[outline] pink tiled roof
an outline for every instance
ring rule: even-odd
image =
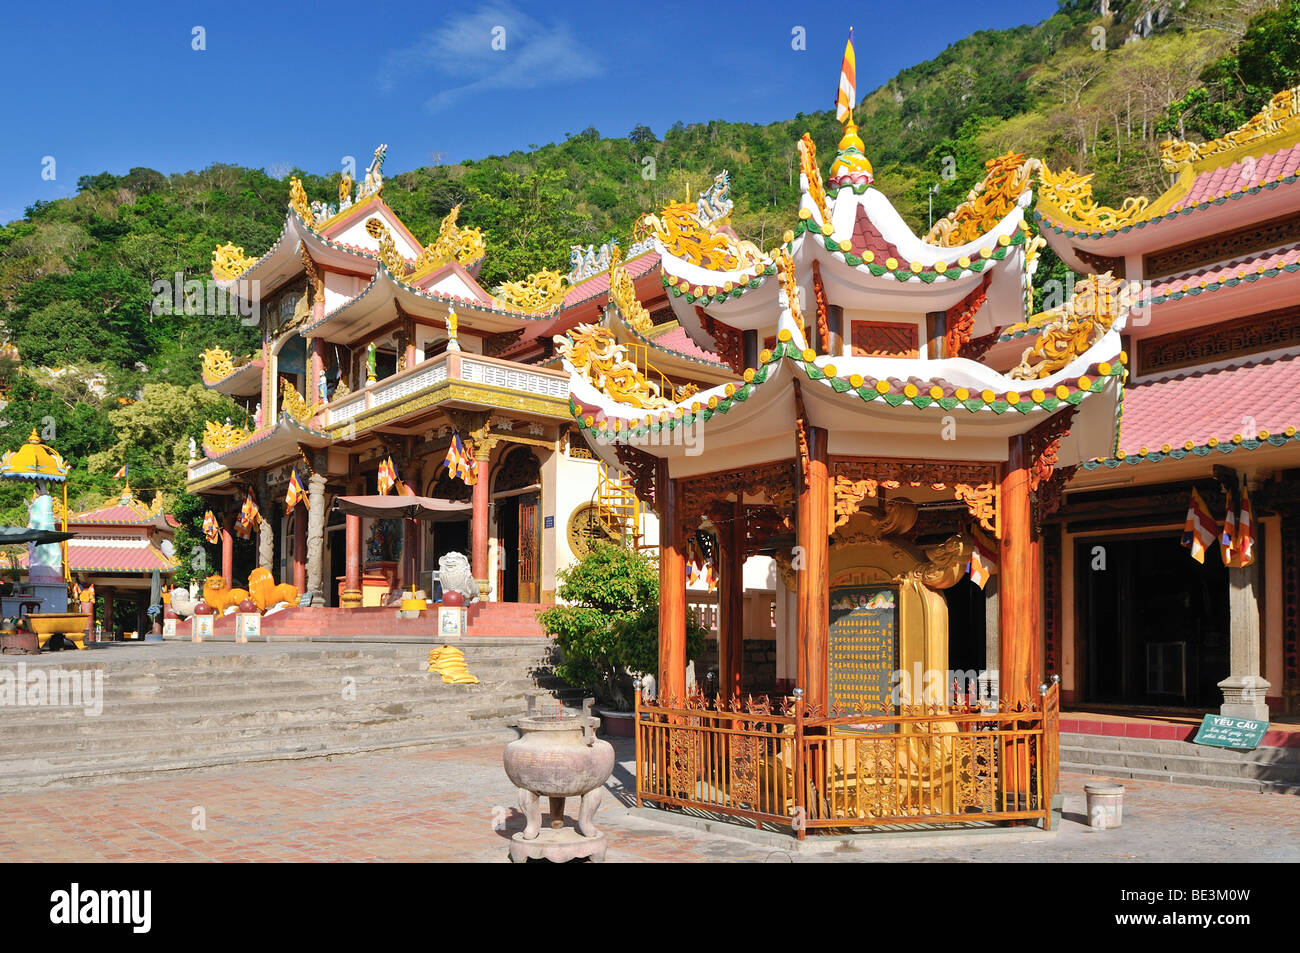
[[[70,524],[125,525],[139,525],[151,523],[158,520],[158,515],[142,514],[126,504],[115,503],[90,511],[70,516],[69,520]]]
[[[582,281],[570,288],[563,300],[562,307],[566,308],[594,297],[607,294],[609,290],[609,281],[608,272],[602,272],[592,277]],[[660,259],[657,253],[652,252],[633,259],[625,265],[630,276],[634,279],[640,278],[658,266]]]
[[[1293,176],[1300,168],[1300,143],[1290,147],[1257,157],[1248,157],[1226,166],[1200,173],[1193,182],[1187,194],[1172,207],[1173,212],[1257,185],[1262,181],[1275,179],[1279,176]]]
[[[1184,284],[1191,288],[1199,288],[1204,281],[1208,286],[1218,284],[1221,279],[1242,278],[1264,271],[1282,268],[1300,263],[1300,243],[1280,249],[1255,254],[1197,271],[1173,276],[1161,280],[1154,284],[1151,291],[1152,298],[1157,299],[1183,291]]]
[[[1300,425],[1300,405],[1296,404],[1300,389],[1300,356],[1290,356],[1133,384],[1124,390],[1120,448],[1131,456],[1144,447],[1157,452],[1165,443],[1178,450],[1189,440],[1200,447],[1213,437],[1224,443],[1237,434],[1252,440],[1256,433],[1243,433],[1243,418],[1254,418],[1255,430],[1278,434],[1290,426]]]
[[[879,262],[884,262],[891,258],[901,259],[901,255],[895,245],[887,241],[869,217],[863,207],[859,205],[852,238],[852,247],[854,254],[862,256],[865,251],[871,251]]]
[[[683,328],[679,327],[667,333],[651,339],[654,344],[666,349],[671,350],[696,359],[722,364],[722,358],[718,355],[699,347],[689,336]]]
[[[146,540],[126,537],[118,539],[94,538],[73,538],[68,541],[68,560],[70,572],[102,572],[145,573],[156,569],[164,573],[171,573],[176,566],[158,548]],[[20,558],[20,565],[26,567],[28,557],[25,552]]]

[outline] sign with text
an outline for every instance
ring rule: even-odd
[[[1227,716],[1206,714],[1193,742],[1198,744],[1225,748],[1252,749],[1258,747],[1268,728],[1269,722]]]
[[[829,659],[829,702],[850,710],[860,704],[891,711],[892,674],[899,668],[897,591],[887,586],[844,586],[833,588],[830,594]]]

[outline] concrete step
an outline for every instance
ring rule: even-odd
[[[1062,733],[1060,754],[1062,770],[1121,778],[1145,779],[1262,792],[1300,794],[1300,749],[1269,747],[1246,752],[1202,746],[1182,741],[1141,739],[1087,734]]]

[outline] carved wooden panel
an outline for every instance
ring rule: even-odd
[[[1163,277],[1195,269],[1201,266],[1300,240],[1300,215],[1293,215],[1250,226],[1148,254],[1144,258],[1144,277],[1148,279]]]
[[[1126,278],[1126,264],[1124,256],[1107,256],[1087,251],[1076,247],[1072,252],[1095,274],[1101,274],[1109,272],[1116,278]]]
[[[1044,562],[1042,579],[1044,603],[1044,676],[1048,678],[1059,671],[1059,643],[1063,609],[1062,598],[1062,537],[1060,525],[1046,527],[1042,540],[1042,549]]]
[[[1300,305],[1222,322],[1209,326],[1138,340],[1138,372],[1144,375],[1164,370],[1171,370],[1300,344]]]
[[[1300,705],[1300,515],[1292,514],[1283,517],[1281,530],[1282,546],[1281,561],[1282,567],[1283,612],[1282,626],[1283,632],[1284,694],[1288,696],[1288,713],[1295,713]]]
[[[851,343],[853,356],[876,356],[910,358],[918,358],[918,330],[915,324],[853,320],[851,324]]]

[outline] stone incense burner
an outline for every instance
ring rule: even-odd
[[[580,858],[603,861],[606,847],[604,835],[592,822],[615,762],[614,748],[607,742],[596,738],[594,730],[600,719],[591,716],[592,699],[585,699],[581,716],[559,710],[552,713],[538,712],[535,696],[530,698],[528,714],[517,723],[524,736],[506,746],[503,758],[506,773],[518,790],[518,804],[526,819],[526,828],[512,837],[510,856],[515,863],[538,858],[560,863]],[[581,797],[576,830],[564,827],[564,806],[567,797]],[[550,827],[544,830],[541,825],[540,797],[549,798]]]

